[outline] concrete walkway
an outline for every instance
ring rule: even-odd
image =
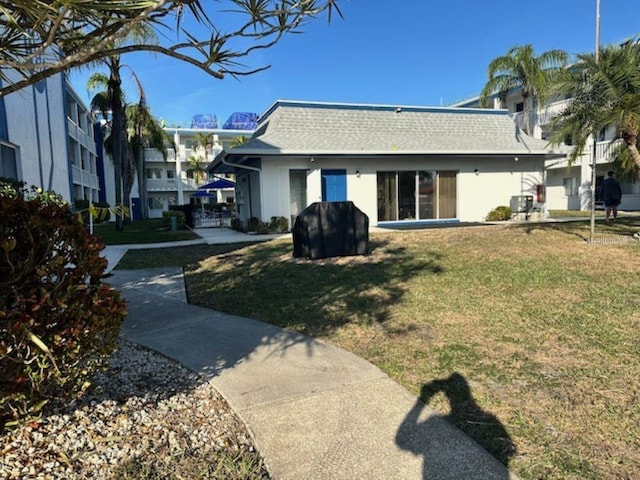
[[[129,312],[121,331],[123,338],[155,350],[204,375],[211,380],[252,432],[257,446],[275,479],[399,479],[513,479],[517,478],[471,439],[439,416],[422,402],[370,363],[346,351],[306,336],[287,331],[268,324],[191,305],[186,302],[182,269],[116,270],[107,281],[124,293]],[[204,232],[205,240],[185,244],[264,240],[269,239],[216,229]],[[105,253],[112,269],[127,249],[156,247],[150,245],[107,247]]]
[[[414,396],[370,363],[344,350],[306,336],[283,330],[272,325],[187,304],[184,293],[184,281],[181,269],[117,270],[108,281],[126,297],[129,312],[121,331],[121,337],[162,353],[210,379],[250,429],[270,471],[276,479],[399,479],[515,479],[505,468],[470,438],[441,418]]]
[[[161,248],[184,246],[203,244],[221,244],[266,241],[276,238],[283,237],[291,237],[291,233],[283,234],[251,235],[230,229],[222,228],[193,229],[200,238],[192,240],[177,241],[175,242],[115,245],[106,246],[102,253],[102,257],[107,258],[108,264],[105,273],[110,273],[126,253],[129,250]]]

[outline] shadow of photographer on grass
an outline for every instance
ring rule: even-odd
[[[423,479],[459,478],[510,479],[509,471],[494,465],[487,465],[472,459],[460,458],[459,452],[463,450],[463,442],[472,441],[461,435],[451,435],[451,425],[456,426],[491,454],[504,466],[508,467],[510,459],[516,452],[516,447],[505,428],[495,415],[485,411],[474,400],[467,380],[460,374],[454,372],[450,377],[434,380],[422,386],[420,395],[411,411],[407,415],[396,433],[396,443],[402,449],[424,457],[423,472]],[[433,413],[427,406],[438,393],[444,394],[450,406],[450,413],[444,416]],[[489,468],[486,472],[482,468]]]

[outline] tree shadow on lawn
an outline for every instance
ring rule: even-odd
[[[273,242],[218,256],[216,261],[186,272],[190,302],[213,309],[260,320],[313,336],[325,335],[349,323],[383,325],[389,318],[389,306],[398,303],[407,291],[407,284],[414,275],[439,274],[443,272],[440,253],[423,251],[418,259],[405,248],[380,237],[370,242],[369,255],[338,257],[315,260],[292,258],[292,245],[286,242]]]

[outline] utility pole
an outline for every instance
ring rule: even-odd
[[[591,197],[591,209],[590,232],[590,243],[593,243],[595,232],[595,206],[596,184],[596,173],[597,133],[594,127],[592,142],[593,140],[592,153],[592,160]],[[596,16],[595,39],[595,59],[596,65],[599,61],[600,41],[600,0],[596,0]]]

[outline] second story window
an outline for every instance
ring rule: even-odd
[[[523,112],[524,110],[524,102],[520,102],[515,104],[515,112]]]
[[[18,179],[17,167],[16,152],[16,148],[11,146],[4,143],[0,143],[0,177]]]

